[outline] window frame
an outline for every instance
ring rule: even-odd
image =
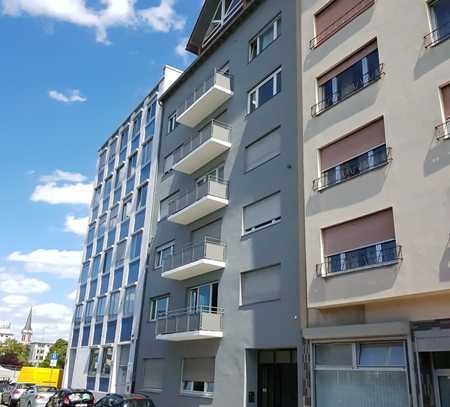
[[[250,63],[258,57],[261,53],[272,45],[281,35],[281,13],[279,13],[256,34],[249,40],[248,47],[248,62]],[[273,35],[271,41],[265,48],[261,49],[261,39],[262,35],[266,33],[270,28],[274,29],[273,30]],[[256,42],[256,54],[252,57],[252,44]]]
[[[168,294],[156,297],[150,299],[150,307],[149,322],[154,322],[161,318],[166,317],[167,317],[169,310],[170,296],[171,295]],[[165,308],[165,313],[161,314],[162,315],[157,315],[158,311],[158,306],[159,302],[164,300],[167,300]]]
[[[175,111],[169,115],[167,121],[167,134],[169,134],[173,132],[178,126],[177,117],[177,112]]]
[[[160,255],[162,254],[164,250],[171,248],[170,252],[171,252],[170,256],[173,256],[175,252],[175,240],[171,241],[157,247],[155,250],[154,269],[158,269],[163,267],[163,261],[164,257]]]
[[[280,85],[278,82],[278,73],[281,77],[282,67],[280,66],[247,92],[247,116],[251,114],[257,110],[282,91],[282,79]],[[273,83],[272,96],[268,100],[261,104],[260,105],[259,98],[260,98],[259,91],[264,85],[271,81],[273,79]],[[254,107],[252,110],[253,98],[254,94]]]
[[[267,228],[277,224],[282,221],[281,194],[281,190],[261,198],[242,207],[242,237],[244,237],[251,234]],[[273,197],[279,193],[280,199],[280,216],[276,218],[272,218],[269,222],[269,220],[263,223],[258,225],[247,231],[246,232],[245,225],[245,208],[247,208],[266,199]]]

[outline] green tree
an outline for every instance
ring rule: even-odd
[[[19,368],[28,365],[29,354],[29,350],[28,346],[17,341],[18,340],[8,338],[4,343],[0,344],[0,365],[14,367]]]
[[[57,366],[55,367],[59,368],[64,369],[68,344],[67,340],[62,339],[58,339],[50,348],[48,353],[46,357],[43,362],[40,363],[39,367],[50,367],[50,358],[52,353],[57,353],[58,355],[58,359]]]

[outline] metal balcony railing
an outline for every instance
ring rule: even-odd
[[[375,3],[375,0],[362,0],[344,14],[337,19],[323,30],[316,35],[309,43],[310,49],[314,49],[320,45],[336,33],[346,25],[352,20],[369,8]]]
[[[231,82],[232,78],[230,74],[220,71],[222,70],[215,69],[213,74],[209,77],[198,87],[194,89],[194,90],[178,108],[176,113],[178,118],[195,103],[209,90],[216,85],[225,89],[231,90]]]
[[[439,141],[447,139],[450,139],[450,118],[448,118],[445,122],[435,127],[436,139]]]
[[[231,128],[227,125],[215,120],[213,120],[197,133],[189,138],[187,141],[174,152],[174,164],[176,164],[190,154],[190,153],[198,148],[207,141],[213,137],[225,142],[230,142],[230,138]],[[217,128],[221,129],[223,131],[213,131]]]
[[[218,179],[217,177],[209,176],[205,182],[198,184],[191,190],[170,202],[169,203],[169,217],[193,204],[208,195],[223,199],[228,199],[228,182]]]
[[[226,245],[219,240],[209,237],[205,237],[203,240],[189,244],[182,248],[171,256],[166,257],[163,262],[162,273],[170,271],[175,269],[203,259],[225,262],[226,254]]]
[[[223,309],[221,308],[209,306],[198,306],[172,311],[165,315],[160,317],[156,322],[156,335],[162,335],[200,331],[206,331],[219,332],[223,331]]]
[[[341,164],[339,170],[335,170],[333,178],[325,172],[320,178],[313,180],[313,191],[320,191],[329,187],[336,185],[385,165],[392,161],[392,148],[388,147],[379,151],[375,151],[373,155],[370,159],[367,153],[357,158],[357,163],[352,160],[348,163]]]
[[[435,29],[425,36],[424,37],[424,44],[425,48],[433,47],[434,46],[450,38],[450,21],[448,21]]]
[[[324,263],[318,264],[316,266],[316,273],[318,277],[326,277],[338,274],[342,272],[354,271],[359,269],[363,269],[367,267],[379,267],[396,263],[402,259],[402,246],[393,246],[383,247],[376,249],[376,246],[369,246],[371,247],[356,250],[349,252],[343,253],[344,257],[336,256],[327,257]]]
[[[371,71],[361,76],[361,78],[345,86],[345,90],[336,92],[326,97],[316,104],[311,107],[311,115],[314,117],[318,115],[339,103],[352,96],[361,90],[367,87],[380,79],[384,73],[383,69],[385,64],[381,64]]]

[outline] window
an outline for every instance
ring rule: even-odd
[[[381,69],[379,59],[377,42],[376,39],[358,51],[322,76],[317,79],[319,90],[318,94],[320,99],[319,103],[312,107],[312,115],[314,116],[334,105],[338,103],[374,82],[381,78]]]
[[[80,322],[82,317],[83,307],[83,305],[81,304],[79,305],[77,305],[75,309],[75,314],[74,316],[75,322]]]
[[[203,312],[216,313],[218,304],[218,282],[210,283],[197,287],[189,289],[189,309],[193,312]]]
[[[117,322],[116,320],[112,320],[114,321],[109,321],[107,324],[107,330],[106,334],[105,343],[114,343],[115,339]]]
[[[160,318],[167,316],[168,312],[169,304],[169,296],[165,296],[163,297],[162,297],[151,299],[150,310],[150,321],[155,321]]]
[[[127,152],[128,136],[129,129],[128,126],[122,130],[121,135],[120,154],[120,162],[121,162],[125,161],[126,153]]]
[[[177,192],[175,192],[160,201],[159,209],[159,213],[158,220],[160,221],[168,217],[169,215],[169,203],[172,202],[177,194]]]
[[[241,278],[242,305],[246,305],[263,302],[276,300],[280,299],[281,283],[281,266],[278,265],[268,267],[242,273]]]
[[[93,279],[95,280],[92,280],[91,279],[89,292],[88,299],[91,299],[95,297],[96,296],[97,288],[97,279]]]
[[[118,222],[119,206],[118,204],[111,209],[110,215],[109,224],[108,228],[111,230],[112,229],[116,226]]]
[[[147,164],[151,161],[152,147],[152,141],[150,141],[143,145],[142,151],[141,166],[145,166]]]
[[[97,277],[99,273],[100,267],[101,256],[96,256],[93,261],[92,266],[92,270],[91,274],[93,278]]]
[[[111,267],[112,261],[112,249],[109,250],[104,253],[103,267],[102,274],[109,273]]]
[[[207,358],[185,358],[183,361],[182,388],[182,392],[189,393],[196,393],[213,394],[214,390],[214,383],[215,379],[214,375],[215,365],[215,357],[209,357]]]
[[[112,187],[112,176],[105,181],[105,183],[103,191],[103,197],[102,212],[105,212],[109,207],[110,195]]]
[[[88,346],[89,342],[90,330],[90,325],[83,327],[83,334],[81,344],[81,346]]]
[[[134,311],[134,307],[136,292],[136,287],[133,286],[126,289],[125,294],[123,308],[123,314],[124,316],[128,316],[133,315]]]
[[[388,151],[386,147],[384,127],[384,120],[381,118],[348,135],[341,139],[325,147],[320,150],[320,164],[322,177],[314,183],[315,189],[322,189],[344,181],[379,167],[388,162]]]
[[[323,343],[314,345],[314,370],[315,398],[317,406],[330,407],[335,406],[337,401],[344,406],[359,406],[368,405],[391,406],[405,406],[409,404],[407,376],[406,367],[405,346],[403,342],[356,343]]]
[[[111,373],[113,357],[113,348],[111,347],[104,347],[103,350],[102,361],[100,374],[103,376],[109,376]]]
[[[155,261],[155,268],[162,267],[164,262],[164,259],[168,257],[173,256],[174,252],[175,244],[174,242],[171,242],[156,248]]]
[[[134,232],[135,232],[143,228],[144,228],[145,222],[145,216],[146,214],[145,209],[143,209],[135,215],[135,217]]]
[[[130,318],[126,318],[122,319],[122,324],[121,328],[120,341],[123,342],[130,341],[131,339],[132,333],[133,317],[128,317]]]
[[[95,224],[93,224],[89,226],[87,236],[87,240],[85,240],[89,243],[92,243],[94,239],[95,229]]]
[[[315,16],[315,28],[316,36],[310,43],[310,48],[315,48],[327,40],[374,4],[374,0],[335,0],[330,2],[327,6],[318,12]]]
[[[79,295],[78,300],[78,302],[81,302],[85,300],[86,295],[87,283],[80,285]]]
[[[100,202],[101,192],[101,187],[99,187],[95,189],[93,199],[92,205],[94,208],[98,206]],[[95,218],[94,215],[93,218]]]
[[[133,128],[133,135],[131,145],[131,151],[133,151],[138,148],[140,139],[140,132],[141,124],[142,114],[143,113],[139,112],[134,121]]]
[[[89,275],[90,262],[87,262],[83,264],[82,269],[80,276],[80,283],[86,283]]]
[[[103,318],[105,314],[106,302],[106,296],[104,296],[99,298],[98,297],[96,313],[96,318],[99,319]]]
[[[395,241],[395,233],[392,209],[388,209],[376,213],[340,224],[323,229],[322,233],[323,251],[325,259],[325,263],[318,266],[318,271],[320,275],[325,276],[335,273],[353,270],[369,266],[373,266],[395,262],[399,259],[400,254]],[[370,233],[366,232],[370,229]]]
[[[268,101],[277,94],[281,91],[281,68],[264,80],[248,93],[248,113],[251,113]]]
[[[450,84],[446,84],[448,85],[443,86],[440,88],[441,92],[441,96],[443,112],[444,120],[449,121],[450,119]]]
[[[207,30],[203,40],[202,46],[205,46],[221,29],[237,12],[242,6],[242,0],[221,0],[218,5],[216,9],[210,25]]]
[[[123,165],[116,170],[115,185],[114,184],[115,188],[116,189],[121,186],[121,185],[125,178],[125,165]]]
[[[129,264],[129,268],[128,275],[127,284],[132,284],[138,281],[139,273],[140,262],[139,260]]]
[[[224,164],[223,164],[208,172],[202,176],[196,179],[197,186],[199,186],[209,181],[209,180],[218,181],[223,181],[224,179]]]
[[[125,257],[126,249],[126,241],[123,241],[116,246],[116,254],[115,263],[116,267],[122,265],[124,261]]]
[[[103,324],[101,323],[96,323],[94,327],[93,341],[92,344],[95,345],[100,345],[101,341],[103,328]]]
[[[260,33],[250,41],[249,46],[249,61],[251,61],[257,56],[265,49],[274,41],[278,38],[281,33],[281,16],[275,17],[275,19],[262,29]]]
[[[148,105],[146,113],[146,120],[145,139],[147,140],[154,137],[155,130],[156,116],[157,100],[155,99]]]
[[[136,209],[137,211],[143,208],[145,208],[146,204],[147,196],[148,184],[147,184],[139,188],[138,192]]]
[[[140,256],[141,251],[142,241],[143,232],[142,231],[133,235],[131,243],[130,255],[130,259],[133,259],[141,257]]]
[[[98,367],[99,349],[100,348],[92,348],[90,352],[89,362],[88,367],[88,375],[93,376],[95,376],[97,372]]]
[[[430,8],[431,25],[433,30],[425,39],[426,41],[425,46],[433,46],[449,38],[450,38],[450,0],[435,0],[428,3]]]
[[[173,152],[166,156],[164,160],[163,175],[166,175],[172,172],[172,168],[174,163],[174,152]]]
[[[119,308],[119,304],[120,292],[115,292],[111,294],[110,298],[109,309],[108,314],[110,318],[113,317],[117,316]]]
[[[151,163],[148,163],[148,164],[143,167],[142,167],[140,175],[140,181],[141,183],[150,178],[151,168]]]
[[[280,149],[281,139],[280,128],[277,128],[246,147],[245,150],[245,171],[249,171],[259,166],[277,156],[280,154]]]
[[[115,164],[116,153],[117,147],[117,137],[115,137],[111,142],[109,149],[108,162],[108,174],[109,174],[113,171]]]
[[[119,240],[123,240],[124,239],[128,236],[129,232],[129,228],[130,220],[128,219],[121,223],[120,231]]]
[[[151,359],[144,359],[143,362],[144,383],[143,385],[144,389],[153,390],[163,390],[163,381],[164,375],[165,363],[164,359],[160,358],[153,358]]]
[[[121,222],[122,222],[130,218],[130,216],[132,209],[132,201],[131,197],[124,201],[122,209],[121,218]]]
[[[71,343],[71,347],[73,348],[78,346],[80,330],[81,329],[77,328],[73,330],[72,340]]]
[[[177,121],[177,116],[175,112],[168,117],[168,133],[172,132],[176,128],[178,124]]]
[[[94,301],[89,301],[86,303],[84,319],[85,321],[86,322],[90,322],[92,319],[94,307]]]
[[[85,260],[89,260],[91,258],[93,250],[93,244],[89,244],[86,248],[85,256]]]
[[[102,295],[108,292],[109,286],[109,284],[110,274],[106,274],[102,276],[101,282],[100,295]]]
[[[243,211],[243,218],[244,234],[256,231],[274,224],[281,220],[281,205],[280,194],[279,192],[267,197],[245,207]]]
[[[123,280],[123,271],[124,271],[123,267],[118,267],[114,272],[113,285],[112,290],[114,290],[118,289],[122,286]]]

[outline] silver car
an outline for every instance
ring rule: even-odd
[[[50,397],[54,395],[57,390],[55,387],[50,386],[34,385],[26,390],[21,396],[19,400],[19,407],[42,407],[46,405]]]
[[[14,407],[18,406],[19,399],[26,390],[34,385],[35,384],[29,383],[17,383],[13,385],[10,388],[2,393],[2,402],[10,407]]]

